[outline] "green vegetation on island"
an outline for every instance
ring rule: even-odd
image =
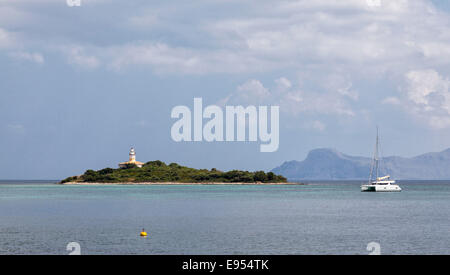
[[[172,163],[168,165],[158,160],[145,163],[142,168],[138,168],[135,164],[130,164],[123,168],[116,169],[108,168],[96,171],[92,170],[87,170],[83,175],[71,177],[64,179],[61,183],[73,182],[88,183],[111,183],[132,182],[136,183],[145,182],[177,182],[190,183],[215,182],[232,183],[236,182],[249,183],[261,182],[262,183],[279,183],[288,182],[285,177],[269,172],[260,171],[252,172],[235,170],[224,172],[218,170],[214,168],[210,170],[204,169],[196,169],[183,166],[176,163]]]

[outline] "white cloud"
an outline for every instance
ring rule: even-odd
[[[280,111],[296,117],[300,113],[315,114],[354,116],[354,114],[346,100],[347,96],[333,91],[310,92],[305,90],[300,87],[294,87],[287,78],[283,77],[275,80],[275,88],[271,90],[267,88],[258,80],[249,80],[237,87],[236,91],[225,98],[221,102],[225,104],[241,105],[250,104],[255,105],[259,104],[276,105],[280,105]],[[315,128],[320,127],[317,123]],[[283,89],[279,88],[281,83]]]
[[[317,120],[312,122],[311,127],[314,129],[322,132],[325,131],[326,127],[326,125],[322,122]]]
[[[84,47],[79,46],[75,46],[71,45],[73,46],[67,46],[61,47],[62,51],[64,52],[68,59],[68,63],[87,69],[93,69],[97,68],[100,64],[100,60],[95,56],[86,54],[85,51]]]
[[[432,99],[431,95],[439,94],[444,95],[448,93],[449,83],[448,79],[443,79],[441,75],[437,72],[433,70],[424,70],[420,71],[410,71],[405,75],[408,87],[407,86],[407,91],[408,99],[414,103],[418,105],[422,105],[425,110],[433,110],[435,106],[434,107],[431,101]]]
[[[358,100],[359,95],[358,94],[355,90],[352,89],[353,84],[352,83],[348,83],[346,86],[337,89],[337,92],[354,100]]]
[[[450,57],[450,35],[447,31],[450,24],[448,16],[436,12],[431,4],[425,0],[409,1],[401,0],[381,1],[382,5],[374,9],[361,0],[341,1],[325,1],[293,1],[261,2],[258,8],[245,14],[242,18],[230,15],[222,19],[213,20],[198,30],[211,47],[191,47],[184,45],[176,46],[159,42],[132,42],[120,46],[114,45],[106,48],[112,53],[104,61],[117,70],[134,65],[148,65],[156,71],[195,74],[222,73],[250,73],[267,71],[283,68],[307,70],[314,63],[315,69],[326,68],[337,62],[351,72],[360,74],[367,73],[405,70],[411,63],[420,62],[424,58],[436,63],[442,63],[442,56]],[[129,20],[136,25],[151,25],[157,20],[153,16],[133,17]],[[351,90],[351,80],[348,85],[336,90],[356,100],[359,95]]]
[[[17,123],[7,124],[6,126],[9,132],[16,134],[24,134],[26,130],[26,129],[23,124]]]
[[[14,44],[14,39],[12,34],[5,30],[1,28],[0,29],[0,49],[4,48],[3,49],[12,47]]]
[[[9,4],[12,6],[10,6],[5,4],[4,1],[0,1],[0,26],[3,26],[4,28],[8,28],[8,26],[15,26],[23,24],[23,23],[28,21],[31,16],[30,14],[25,11],[11,5],[14,3]]]
[[[259,80],[251,79],[245,82],[237,87],[235,92],[231,93],[224,98],[217,103],[221,106],[227,105],[249,105],[247,104],[253,105],[264,104],[268,101],[273,99],[269,89],[267,89]]]
[[[430,4],[425,1],[405,1],[401,0],[383,1],[381,6],[375,10],[369,9],[364,0],[356,1],[279,1],[275,4],[263,2],[261,9],[265,8],[264,12],[241,19],[235,18],[222,20],[209,27],[211,32],[220,33],[216,35],[224,45],[234,46],[241,53],[251,53],[262,59],[275,59],[286,66],[295,67],[312,62],[329,64],[335,61],[369,69],[365,64],[378,64],[400,62],[407,64],[409,59],[422,52],[419,48],[409,47],[404,42],[410,40],[420,45],[424,45],[430,41],[438,41],[444,45],[449,43],[450,38],[443,26],[448,26],[448,18],[435,12]]]
[[[288,89],[292,87],[292,83],[286,78],[285,77],[281,77],[281,78],[275,80],[276,84],[277,84],[279,89],[284,90]]]
[[[259,80],[256,80],[252,79],[237,87],[237,96],[243,100],[245,102],[251,102],[253,101],[260,102],[268,98],[270,95],[269,91],[263,85]]]
[[[301,70],[322,70],[337,64],[352,74],[367,74],[393,72],[403,74],[412,64],[426,60],[431,64],[441,64],[450,57],[449,14],[437,11],[429,0],[397,0],[381,1],[379,6],[369,5],[366,0],[323,0],[273,1],[259,0],[243,3],[239,1],[208,3],[207,7],[229,7],[215,16],[194,16],[186,17],[182,10],[171,8],[165,4],[140,6],[140,12],[129,12],[121,10],[107,1],[94,1],[100,5],[108,5],[108,12],[111,16],[99,17],[100,24],[89,26],[93,33],[98,32],[100,37],[78,34],[73,36],[63,28],[54,28],[39,38],[32,35],[27,36],[44,46],[53,38],[64,38],[66,44],[68,39],[77,45],[88,45],[83,52],[77,51],[71,53],[70,63],[95,68],[103,64],[116,70],[122,70],[134,66],[146,66],[157,72],[188,74],[233,73],[246,73],[265,72],[278,69]],[[27,30],[27,26],[45,28],[45,23],[51,26],[67,24],[57,17],[44,20],[31,8],[14,4],[18,1],[5,1],[4,9],[13,8],[17,14],[24,15],[22,30]],[[100,39],[104,26],[109,26],[117,32],[114,39]],[[344,87],[341,92],[354,99],[359,96]],[[12,17],[3,24],[16,26],[21,24]],[[201,15],[206,2],[200,0],[198,8]],[[125,24],[118,24],[114,12],[118,13]],[[44,1],[53,5],[60,1]],[[234,12],[237,5],[241,5],[238,13]],[[84,41],[75,41],[82,36]],[[196,3],[189,10],[197,8]]]
[[[279,99],[280,110],[295,115],[302,113],[317,114],[335,115],[354,116],[355,114],[349,105],[343,97],[335,93],[311,92],[299,89],[284,93]]]
[[[94,37],[67,32],[64,28],[55,28],[41,36],[26,33],[27,26],[45,28],[45,24],[66,24],[53,17],[48,21],[38,20],[40,14],[13,1],[6,1],[0,10],[0,15],[5,14],[0,22],[9,29],[21,29],[22,33],[9,31],[0,27],[0,48],[10,50],[18,41],[20,46],[10,56],[39,63],[45,62],[40,49],[30,50],[22,45],[39,46],[48,50],[57,49],[66,55],[68,63],[90,69],[104,67],[115,70],[125,70],[130,67],[138,66],[159,73],[194,74],[212,74],[216,73],[245,74],[272,72],[291,72],[298,75],[307,74],[313,75],[306,86],[293,82],[285,77],[278,78],[270,89],[265,87],[261,81],[254,79],[242,84],[235,92],[224,98],[221,102],[245,101],[277,103],[285,112],[295,115],[303,113],[355,116],[355,111],[351,106],[367,92],[355,89],[361,79],[374,78],[387,82],[405,78],[406,83],[404,96],[382,95],[384,104],[404,105],[410,112],[423,119],[436,128],[446,128],[450,108],[448,92],[448,80],[432,70],[424,71],[410,71],[414,67],[448,68],[450,56],[450,14],[437,10],[429,0],[388,0],[372,5],[365,0],[321,0],[275,1],[257,0],[243,4],[239,1],[230,2],[229,6],[241,5],[239,12],[224,9],[216,16],[201,16],[183,17],[184,11],[160,4],[155,8],[143,5],[139,13],[121,13],[124,24],[118,24],[114,20],[114,8],[108,10],[112,16],[98,18],[102,24],[92,25],[92,33],[107,25],[117,32],[111,40],[109,36]],[[226,1],[219,4],[209,2],[209,8],[219,5],[226,7]],[[20,17],[8,16],[8,8]],[[56,46],[49,46],[48,40]]]
[[[32,53],[20,51],[18,52],[13,52],[9,54],[11,57],[16,59],[21,60],[33,62],[40,64],[43,64],[45,60],[44,59],[43,55],[40,53]]]
[[[429,119],[430,126],[431,126],[436,129],[441,129],[450,127],[450,117],[446,116],[431,116]]]
[[[345,76],[341,74],[337,73],[333,73],[326,77],[324,82],[323,85],[326,89],[330,91],[334,91],[355,101],[359,99],[359,93],[353,88],[353,84],[350,80],[350,76]]]
[[[439,129],[450,127],[450,80],[445,78],[436,71],[431,69],[426,70],[413,70],[405,74],[405,80],[406,86],[403,90],[404,94],[404,99],[403,106],[411,113],[417,117],[427,122],[431,127]],[[392,102],[397,103],[397,100],[388,100]]]
[[[382,102],[383,104],[400,105],[401,105],[401,102],[399,98],[395,97],[386,97]]]
[[[11,57],[13,59],[27,61],[36,63],[43,64],[45,60],[42,54],[38,52],[30,52],[23,49],[25,49],[23,41],[17,33],[13,33],[4,29],[0,28],[0,50],[4,50],[7,56]]]
[[[110,59],[110,67],[116,70],[120,70],[132,65],[150,65],[155,67],[159,72],[168,70],[170,68],[174,68],[178,71],[195,73],[195,71],[200,69],[204,65],[202,60],[193,51],[181,48],[173,48],[163,43],[138,43],[108,48],[106,52],[106,58]]]

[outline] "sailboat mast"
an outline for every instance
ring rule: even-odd
[[[376,180],[378,180],[379,176],[379,158],[378,154],[379,146],[379,131],[377,126],[377,132],[376,143],[375,156],[376,172]]]
[[[375,146],[374,153],[372,161],[369,179],[369,184],[372,184],[372,178],[374,174],[374,169],[375,171],[375,176],[376,176],[375,180],[377,180],[379,176],[379,159],[378,154],[379,146],[379,142],[378,125],[377,127],[377,133]]]
[[[377,152],[376,154],[377,148],[377,144],[375,144],[374,152],[371,164],[369,179],[368,185],[369,183],[369,186],[372,182],[374,172],[376,156]]]

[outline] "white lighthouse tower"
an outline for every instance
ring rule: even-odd
[[[134,148],[131,148],[130,150],[129,157],[129,161],[131,162],[135,162],[136,160],[136,154]]]
[[[127,168],[129,164],[130,165],[135,165],[140,168],[145,164],[136,160],[136,153],[134,148],[133,147],[130,149],[129,156],[129,160],[130,161],[126,162],[119,163],[119,167],[122,168]]]

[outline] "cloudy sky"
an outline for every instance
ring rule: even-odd
[[[381,128],[384,155],[411,156],[430,151],[440,151],[450,147],[450,7],[446,0],[310,0],[245,1],[239,0],[155,1],[81,0],[80,7],[69,7],[65,0],[0,0],[0,179],[58,179],[83,172],[90,168],[116,167],[118,162],[126,160],[130,145],[136,147],[138,159],[144,161],[158,159],[199,168],[269,170],[287,160],[302,160],[310,149],[328,147],[350,154],[369,156],[372,152],[376,124]],[[259,143],[176,143],[171,139],[170,129],[174,121],[169,115],[173,107],[179,105],[193,106],[193,97],[202,97],[204,105],[216,104],[249,105],[280,105],[280,147],[276,153],[259,153]]]

